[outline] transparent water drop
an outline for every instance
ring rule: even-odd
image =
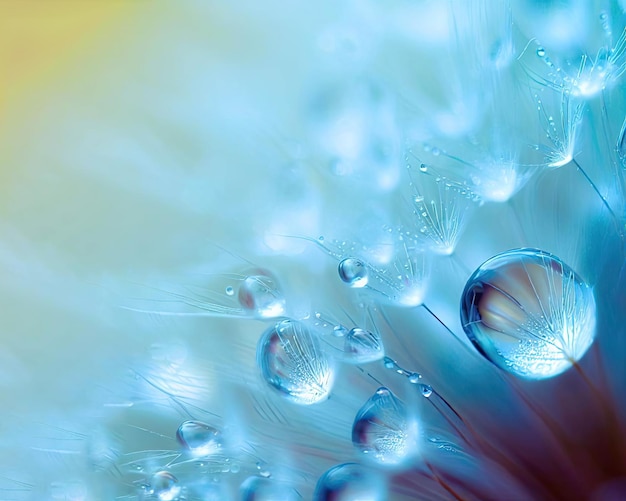
[[[231,286],[227,286],[225,290],[226,294],[229,296],[233,296],[234,294],[234,288]]]
[[[346,336],[349,332],[347,328],[342,325],[335,325],[333,329],[333,335],[337,337],[342,337]]]
[[[408,377],[410,383],[413,384],[417,384],[419,381],[422,375],[416,372],[412,372]]]
[[[240,486],[241,501],[298,501],[302,499],[296,490],[289,486],[267,478],[253,476],[247,478]]]
[[[376,392],[361,408],[357,414],[352,429],[352,442],[359,450],[370,458],[382,464],[395,465],[402,462],[414,453],[417,445],[418,428],[415,420],[410,417],[404,404],[387,388],[381,387]]]
[[[431,386],[426,384],[422,384],[420,388],[422,396],[426,397],[424,398],[428,398],[432,395],[433,391],[432,387]]]
[[[558,375],[568,369],[582,357],[591,345],[595,336],[596,308],[593,291],[573,270],[554,255],[535,249],[517,249],[498,254],[481,265],[468,280],[461,301],[461,321],[465,332],[477,349],[490,361],[502,369],[522,377],[532,379],[542,379]]]
[[[426,164],[422,163],[423,164],[420,164],[419,170],[422,172],[427,172],[428,170],[428,166]]]
[[[322,475],[317,482],[313,497],[313,501],[382,501],[386,499],[386,487],[384,482],[379,473],[367,469],[361,465],[354,463],[344,463],[331,468]]]
[[[384,348],[379,334],[374,332],[370,332],[360,328],[356,327],[351,329],[345,337],[344,352],[350,356],[349,361],[356,363],[367,363],[379,360],[384,357]]]
[[[196,456],[207,456],[219,452],[222,446],[221,435],[220,431],[200,421],[189,420],[182,423],[179,427],[176,434],[177,441],[186,449]]]
[[[320,347],[317,337],[312,334],[304,324],[288,319],[279,322],[264,332],[257,345],[257,363],[266,382],[290,400],[298,404],[307,405],[327,400],[333,384],[334,372],[329,358]]]
[[[542,58],[545,57],[546,53],[545,49],[543,47],[539,47],[536,52],[538,57]]]
[[[255,270],[254,274],[247,276],[242,282],[239,288],[238,295],[239,302],[244,309],[258,317],[263,318],[271,318],[281,316],[285,313],[285,300],[280,290],[278,282],[272,274],[266,270]]]
[[[338,272],[340,277],[343,282],[354,288],[361,288],[366,286],[368,282],[368,273],[367,266],[360,259],[348,257],[342,260],[338,266]]]
[[[155,473],[151,479],[148,492],[152,496],[160,501],[173,501],[177,500],[180,494],[181,490],[178,480],[174,475],[167,471],[160,471]]]

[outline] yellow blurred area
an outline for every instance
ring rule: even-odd
[[[4,116],[8,106],[27,95],[28,91],[48,83],[51,78],[61,75],[65,68],[112,30],[116,21],[129,13],[141,2],[130,0],[75,0],[71,1],[39,0],[0,0],[0,116]]]

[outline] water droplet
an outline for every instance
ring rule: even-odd
[[[349,332],[347,328],[342,325],[335,325],[333,329],[333,335],[337,337],[342,337],[346,336]]]
[[[422,384],[420,388],[421,390],[422,396],[426,397],[424,398],[428,398],[432,395],[433,391],[432,387],[431,386],[426,384]]]
[[[393,369],[394,368],[396,364],[395,363],[392,359],[388,357],[384,357],[384,364],[385,368],[389,369]]]
[[[573,270],[554,255],[535,249],[519,249],[505,252],[489,259],[478,268],[467,282],[461,301],[461,322],[469,339],[487,359],[502,369],[522,377],[533,379],[542,379],[558,375],[569,368],[583,356],[592,343],[595,335],[596,313],[595,301],[592,290]]]
[[[221,437],[221,433],[216,429],[205,423],[198,421],[189,420],[182,423],[177,430],[176,437],[179,443],[186,449],[198,456],[206,456],[217,453],[222,448]]]
[[[345,258],[339,263],[338,272],[340,277],[343,282],[354,288],[361,288],[366,286],[368,282],[368,271],[366,265],[360,260],[356,258]]]
[[[542,57],[541,58],[545,57],[546,53],[545,49],[543,47],[539,47],[536,52],[538,57]]]
[[[289,486],[270,479],[253,476],[248,478],[240,485],[241,501],[299,501],[302,499],[295,489]]]
[[[239,463],[233,463],[230,468],[230,472],[235,474],[239,472],[241,468]]]
[[[271,318],[283,315],[285,311],[285,300],[280,291],[277,280],[267,270],[256,270],[255,274],[247,276],[240,285],[238,295],[239,301],[242,307],[260,318]]]
[[[356,327],[351,329],[345,338],[344,351],[350,355],[350,361],[356,363],[367,363],[379,360],[384,356],[384,350],[381,338],[378,333],[370,332],[360,328]]]
[[[234,288],[231,286],[227,286],[225,290],[226,294],[229,296],[233,296],[234,294]]]
[[[423,172],[427,172],[428,170],[428,168],[426,164],[422,163],[419,168],[420,171]]]
[[[378,462],[391,465],[400,463],[414,452],[417,439],[417,424],[415,420],[410,418],[404,404],[387,388],[381,387],[361,408],[357,414],[352,429],[352,442],[362,452]]]
[[[148,489],[149,494],[155,497],[160,501],[172,501],[177,500],[181,490],[178,481],[178,479],[168,471],[159,471],[153,475],[150,481],[149,490]]]
[[[414,384],[418,383],[421,377],[421,374],[414,372],[410,374],[408,378],[410,383]]]
[[[334,376],[330,361],[320,347],[318,339],[302,323],[291,320],[283,320],[267,330],[261,337],[257,346],[257,362],[264,379],[287,398],[298,404],[307,405],[316,403],[327,399],[332,387]]]
[[[331,468],[323,474],[317,482],[313,497],[313,501],[352,501],[356,500],[371,501],[382,501],[387,498],[385,494],[386,489],[383,481],[379,473],[367,469],[361,465],[354,463],[344,463]]]

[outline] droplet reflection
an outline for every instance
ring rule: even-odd
[[[366,286],[369,280],[367,266],[362,261],[356,258],[345,258],[338,264],[338,272],[340,277],[343,282],[354,288],[361,288]]]
[[[416,448],[418,432],[417,422],[410,417],[404,404],[387,388],[381,387],[376,392],[361,408],[357,414],[352,429],[352,440],[354,445],[365,454],[380,463],[392,465],[398,464],[414,453]]]
[[[264,379],[272,386],[293,402],[304,405],[313,404],[327,399],[332,387],[334,374],[330,361],[325,353],[321,350],[318,339],[301,323],[291,320],[283,320],[266,331],[260,338],[257,348],[257,362]]]
[[[531,379],[543,379],[560,374],[580,360],[592,343],[595,335],[596,307],[592,290],[573,270],[554,255],[535,249],[521,249],[504,252],[491,258],[478,268],[467,282],[461,301],[461,321],[466,334],[479,351],[490,361],[499,367],[516,375]]]

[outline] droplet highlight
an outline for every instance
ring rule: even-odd
[[[371,501],[382,501],[386,499],[386,487],[384,482],[379,474],[355,463],[344,463],[331,468],[322,475],[317,482],[313,497],[313,501],[352,501],[356,500]]]
[[[344,347],[344,351],[348,357],[348,361],[355,363],[361,364],[373,362],[384,358],[384,350],[382,340],[379,334],[356,327],[351,329],[345,337]]]
[[[330,360],[321,348],[317,337],[302,323],[288,319],[282,321],[265,331],[257,344],[257,363],[266,382],[288,399],[298,404],[308,405],[320,402],[327,399],[332,388],[334,377],[334,372]]]
[[[349,257],[351,258],[346,258],[341,261],[338,266],[338,271],[340,279],[345,283],[354,288],[362,288],[366,286],[369,280],[367,267],[364,262],[356,258]]]
[[[537,249],[517,249],[498,254],[481,265],[468,280],[461,301],[461,321],[465,332],[470,340],[482,355],[497,366],[518,376],[530,379],[542,379],[555,376],[565,371],[581,359],[593,342],[595,334],[596,318],[596,305],[592,289],[569,266],[552,254]]]
[[[260,318],[272,318],[284,315],[285,311],[285,301],[276,278],[266,270],[255,270],[255,274],[251,274],[244,279],[239,287],[238,294],[239,302],[244,309],[250,313]]]
[[[413,454],[417,448],[418,428],[416,420],[410,417],[404,404],[387,388],[381,387],[376,392],[362,407],[357,414],[352,429],[352,442],[363,454],[381,464],[396,465],[402,462]]]
[[[203,422],[190,420],[182,423],[179,427],[176,434],[177,441],[188,451],[197,456],[208,456],[219,452],[222,446],[221,435],[220,431]]]

